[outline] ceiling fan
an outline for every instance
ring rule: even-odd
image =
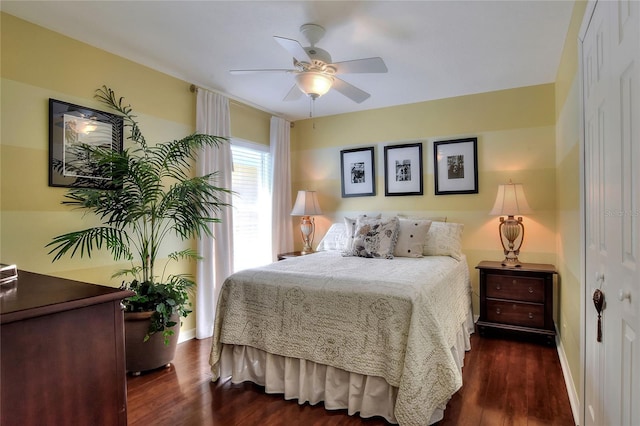
[[[361,103],[371,96],[370,94],[352,85],[337,77],[337,75],[351,73],[386,73],[388,70],[383,60],[377,57],[332,63],[330,53],[314,45],[325,35],[325,29],[319,25],[309,23],[301,26],[300,31],[309,42],[309,46],[304,47],[296,40],[275,36],[274,39],[293,56],[293,69],[267,69],[245,70],[231,70],[231,74],[243,74],[265,72],[282,72],[294,74],[295,78],[295,84],[284,98],[285,102],[298,99],[304,93],[314,100],[325,94],[332,88],[357,103]]]

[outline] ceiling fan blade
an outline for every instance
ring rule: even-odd
[[[298,88],[298,86],[294,84],[287,94],[284,98],[283,100],[286,101],[293,101],[297,100],[303,95],[302,91]]]
[[[274,36],[274,39],[294,57],[297,61],[311,63],[312,61],[307,52],[299,42],[295,40],[290,39],[277,36]]]
[[[267,72],[274,72],[279,73],[283,72],[287,73],[295,71],[296,70],[288,69],[249,69],[247,70],[232,70],[228,71],[232,74],[237,75],[239,75],[256,73]]]
[[[386,73],[388,70],[383,60],[379,57],[369,58],[339,62],[331,65],[336,68],[336,74],[353,73]]]
[[[361,103],[370,97],[370,94],[334,76],[334,82],[332,88],[336,90],[345,96],[357,103]]]

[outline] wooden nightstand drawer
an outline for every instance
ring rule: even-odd
[[[544,302],[544,278],[534,278],[512,275],[502,275],[486,274],[486,297],[504,299],[509,299],[532,302]]]
[[[533,327],[537,328],[544,327],[545,322],[543,305],[495,300],[487,300],[487,308],[486,317],[488,321],[499,323],[528,327]]]

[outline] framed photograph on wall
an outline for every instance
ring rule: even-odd
[[[385,196],[423,195],[423,173],[422,150],[422,143],[413,143],[411,144],[384,146],[385,179]]]
[[[458,194],[467,194],[478,193],[477,138],[460,139],[434,142],[434,165],[435,187],[435,195]]]
[[[49,186],[66,187],[96,188],[107,189],[113,187],[111,180],[106,172],[108,165],[99,165],[91,158],[90,149],[99,148],[121,152],[123,148],[123,118],[117,115],[49,98]]]
[[[341,168],[342,198],[350,197],[374,196],[376,191],[375,180],[374,146],[373,147],[360,148],[344,150],[340,151],[341,161]]]

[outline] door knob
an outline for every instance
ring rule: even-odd
[[[598,315],[597,322],[597,342],[602,342],[602,317],[601,313],[605,306],[605,298],[604,294],[600,289],[596,289],[593,295],[593,299],[594,305]]]
[[[623,301],[627,298],[630,302],[631,300],[631,292],[628,290],[619,289],[618,297],[619,301]]]

